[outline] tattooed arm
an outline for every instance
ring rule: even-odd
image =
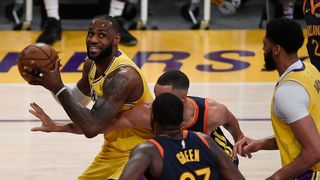
[[[103,85],[103,96],[98,99],[91,110],[87,108],[79,103],[75,102],[74,98],[70,95],[68,91],[63,91],[58,97],[64,109],[67,113],[70,118],[82,131],[86,137],[91,138],[97,135],[108,127],[108,125],[112,124],[116,116],[120,111],[121,106],[127,101],[139,99],[134,97],[138,97],[142,95],[141,88],[136,88],[142,85],[141,78],[137,72],[133,68],[129,67],[123,67],[116,71],[118,72],[113,73],[111,77],[107,77]]]

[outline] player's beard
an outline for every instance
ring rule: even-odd
[[[87,49],[87,55],[89,58],[90,59],[97,62],[98,61],[105,61],[106,59],[110,59],[108,58],[112,55],[113,47],[113,42],[111,42],[109,46],[104,49],[103,50],[99,55],[95,56],[91,56],[90,53],[89,54]]]
[[[268,53],[264,55],[264,57],[265,65],[264,63],[265,70],[270,71],[276,70],[276,63],[272,55],[272,51],[269,51]]]

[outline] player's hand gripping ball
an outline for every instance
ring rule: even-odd
[[[55,66],[56,61],[60,58],[59,57],[56,51],[49,45],[42,43],[37,43],[26,46],[21,52],[20,52],[17,63],[20,75],[28,82],[30,81],[29,76],[24,75],[23,73],[26,69],[24,68],[27,68],[30,72],[32,74],[36,76],[41,77],[41,74],[39,70],[40,67],[49,70],[53,70]]]

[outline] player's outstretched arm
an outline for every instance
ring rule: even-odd
[[[64,132],[76,134],[83,134],[82,130],[75,124],[73,122],[65,124],[57,123],[52,120],[44,111],[40,106],[33,102],[30,105],[32,109],[29,110],[29,112],[39,119],[42,123],[41,126],[35,127],[32,128],[31,131],[52,132]],[[145,104],[143,104],[125,112],[121,113],[117,115],[118,120],[114,120],[112,124],[105,129],[102,133],[108,132],[112,130],[120,129],[125,128],[130,128],[138,126],[139,127],[144,127],[148,128],[148,127],[141,123],[149,120],[149,116],[147,120],[146,118],[142,118],[146,120],[140,122],[139,124],[139,121],[135,124],[130,123],[135,119],[138,120],[138,114],[144,113],[142,111],[146,109],[145,107],[144,109]]]
[[[34,76],[29,83],[35,85],[40,85],[53,92],[58,98],[64,109],[70,118],[82,131],[86,137],[90,138],[94,137],[105,130],[112,123],[116,116],[120,111],[121,106],[126,102],[132,100],[129,98],[140,97],[143,92],[142,80],[139,74],[131,67],[122,67],[117,70],[108,77],[106,79],[102,87],[104,95],[98,99],[91,110],[77,101],[75,99],[66,89],[61,79],[59,66],[60,62],[59,59],[56,63],[55,69],[51,71],[41,68],[39,68],[42,75],[39,77]],[[79,87],[80,91],[83,88]],[[136,99],[132,99],[134,102]],[[81,91],[85,94],[87,93]]]
[[[143,103],[136,106],[129,110],[122,112],[120,116],[118,114],[117,119],[124,125],[119,125],[122,127],[140,127],[152,130],[150,118],[152,109],[151,107],[152,103],[151,102],[149,103]]]
[[[220,126],[224,126],[233,137],[235,143],[236,142],[242,138],[244,137],[244,136],[240,128],[238,121],[232,113],[228,110],[226,106],[213,100],[209,99],[208,120],[208,132],[212,132],[215,129]]]
[[[80,128],[73,123],[63,124],[54,122],[43,110],[42,108],[35,103],[34,102],[30,104],[30,105],[32,109],[29,110],[29,112],[39,119],[42,122],[41,126],[37,127],[34,127],[30,130],[32,131],[51,132],[66,132],[76,134],[83,134],[83,133]]]
[[[218,167],[218,172],[222,179],[232,179],[243,180],[245,179],[235,165],[227,155],[216,143],[212,138],[204,134],[200,134],[203,135],[209,143],[210,149],[215,155],[217,159]]]
[[[233,148],[233,157],[236,157],[237,154],[241,155],[242,157],[246,157],[251,158],[252,156],[251,152],[252,153],[256,152],[260,150],[277,150],[278,148],[275,137],[273,136],[271,136],[264,139],[257,140],[246,137],[243,138],[237,142],[236,143]]]
[[[91,110],[76,102],[72,97],[67,91],[63,91],[58,97],[63,107],[72,121],[79,126],[84,133],[86,137],[90,138],[94,137],[100,133],[113,124],[115,119],[116,115],[120,112],[121,108],[125,102],[130,101],[131,95],[134,94],[138,97],[140,97],[142,92],[137,93],[137,89],[141,88],[142,81],[140,76],[133,68],[129,67],[123,67],[118,70],[111,75],[111,77],[107,77],[103,85],[102,89],[104,95],[98,99]]]

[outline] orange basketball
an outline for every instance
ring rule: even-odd
[[[39,71],[36,67],[41,67],[46,69],[49,70],[53,70],[56,62],[59,58],[57,52],[49,45],[42,43],[35,43],[37,44],[33,44],[29,45],[22,50],[19,55],[17,63],[20,75],[28,82],[29,82],[29,80],[27,76],[23,76],[22,74],[23,72],[23,68],[26,66],[32,69],[32,73],[35,75],[39,76]]]

